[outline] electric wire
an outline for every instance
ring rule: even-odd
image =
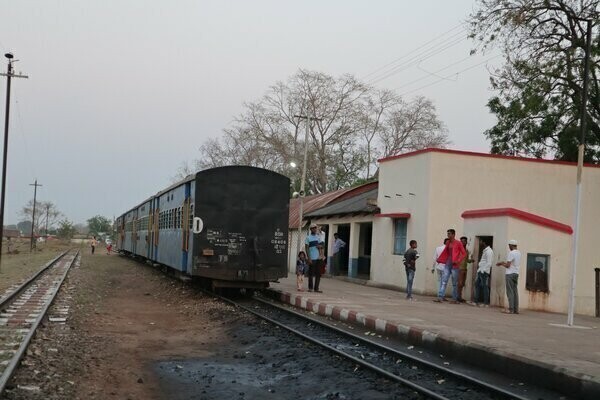
[[[462,35],[453,37],[450,41],[445,41],[414,56],[408,60],[386,71],[382,74],[375,78],[371,79],[368,83],[373,84],[377,83],[394,75],[411,67],[435,56],[436,56],[466,40],[467,40],[467,35],[461,34]]]
[[[17,117],[16,120],[16,128],[17,133],[21,138],[23,142],[27,167],[32,178],[37,176],[34,164],[33,164],[29,147],[25,133],[25,129],[21,115],[20,104],[18,96],[17,91],[13,89],[12,95],[13,95]]]
[[[457,77],[462,73],[475,68],[484,64],[496,58],[500,57],[500,55],[496,55],[489,58],[479,63],[466,68],[439,79],[426,85],[422,86],[412,90],[401,93],[400,96],[403,96],[428,87],[432,86],[441,82],[453,76]]]
[[[406,87],[423,80],[429,78],[433,76],[438,78],[447,79],[447,78],[436,75],[436,74],[446,70],[454,66],[458,65],[473,57],[469,55],[457,61],[447,65],[437,70],[430,72],[424,69],[418,65],[417,66],[420,70],[428,74],[419,78],[415,79],[393,89],[395,90]]]
[[[426,46],[440,38],[460,27],[464,25],[461,23],[437,36],[425,43],[414,49],[394,60],[388,63],[383,66],[378,68],[372,72],[360,78],[364,80],[369,77],[388,67],[405,58],[415,52],[422,50]]]

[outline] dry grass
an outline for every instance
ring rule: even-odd
[[[55,240],[45,243],[37,243],[37,249],[33,252],[29,253],[29,241],[24,239],[20,239],[15,242],[13,238],[13,244],[12,249],[18,251],[18,254],[7,254],[6,240],[2,245],[2,257],[0,275],[0,293],[2,293],[8,288],[13,285],[23,281],[31,276],[49,261],[68,248],[78,246],[67,242]]]

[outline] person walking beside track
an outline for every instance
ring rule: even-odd
[[[321,275],[321,271],[324,260],[324,252],[323,248],[324,242],[321,235],[317,231],[317,225],[313,223],[310,226],[310,234],[306,237],[305,244],[305,249],[308,256],[309,273],[308,280],[308,291],[310,292],[314,291],[320,293],[319,287]],[[314,279],[314,287],[313,284],[313,277]]]
[[[479,306],[481,301],[484,307],[489,307],[490,301],[490,293],[489,282],[491,267],[492,267],[494,254],[492,248],[487,243],[485,239],[480,239],[480,247],[484,248],[481,258],[478,264],[477,276],[475,284],[475,301],[469,303],[471,304]]]
[[[516,240],[510,240],[508,244],[510,251],[505,262],[500,262],[495,265],[500,266],[504,266],[506,269],[505,280],[506,278],[506,290],[509,306],[508,310],[501,311],[504,313],[509,314],[519,314],[518,283],[519,271],[521,256],[521,252],[517,249],[518,243]]]
[[[444,301],[444,295],[449,278],[452,276],[453,290],[451,303],[458,304],[458,291],[457,282],[459,266],[462,261],[466,256],[465,250],[461,242],[455,239],[456,233],[454,229],[448,229],[447,233],[448,241],[438,260],[439,263],[445,264],[445,267],[440,288],[438,294],[438,298],[433,301],[436,302],[440,302]]]
[[[91,244],[91,254],[93,255],[95,252],[95,248],[97,244],[96,238],[94,235],[93,237],[90,244]]]

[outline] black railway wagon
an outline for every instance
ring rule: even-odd
[[[117,250],[123,253],[135,255],[165,265],[186,275],[203,278],[214,287],[260,288],[268,286],[268,282],[287,276],[287,248],[289,208],[289,178],[268,170],[245,166],[229,166],[204,170],[192,175],[162,191],[117,218],[118,231]]]

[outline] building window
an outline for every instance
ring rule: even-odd
[[[530,291],[548,292],[548,284],[549,266],[550,256],[542,254],[528,253],[527,256],[526,289]]]
[[[406,252],[407,232],[407,219],[403,218],[399,219],[394,219],[394,254],[398,255],[402,255]]]

